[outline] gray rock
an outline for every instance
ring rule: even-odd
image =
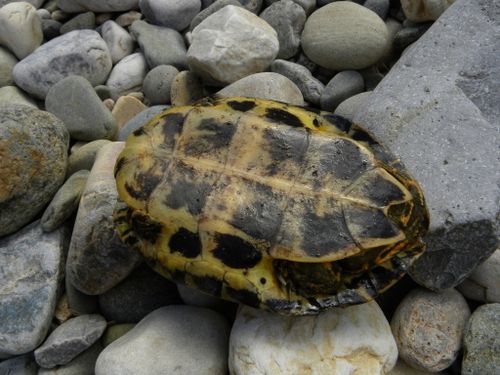
[[[162,65],[154,68],[147,73],[143,83],[143,90],[145,97],[151,105],[160,104],[169,104],[171,101],[171,89],[172,83],[175,77],[179,72],[174,66],[166,65]]]
[[[309,15],[316,7],[316,0],[291,0],[301,6],[304,10],[307,15]],[[266,0],[266,4],[269,5],[280,1],[282,0]]]
[[[238,0],[243,6],[246,9],[253,13],[258,14],[261,9],[263,2],[263,0]]]
[[[188,70],[178,73],[172,82],[170,96],[172,105],[175,106],[189,105],[200,99],[204,97],[204,88],[203,83],[199,77],[195,74]]]
[[[16,86],[5,86],[0,88],[0,103],[3,105],[18,104],[28,106],[33,108],[38,109],[37,103],[29,96],[23,91]]]
[[[96,312],[98,304],[97,296],[93,296],[85,294],[81,292],[77,289],[69,282],[68,278],[65,278],[65,290],[70,311],[75,315],[79,315],[90,314]]]
[[[402,9],[407,18],[412,21],[419,22],[430,20],[437,20],[440,16],[455,0],[401,0]]]
[[[274,100],[296,105],[304,105],[304,100],[300,90],[291,80],[280,74],[272,72],[264,72],[250,75],[235,82],[227,86],[215,94],[216,97],[246,96],[263,99]]]
[[[64,34],[74,30],[91,29],[95,29],[96,23],[95,14],[92,12],[87,12],[79,14],[63,24],[60,29],[60,34]]]
[[[20,59],[22,59],[34,51],[42,43],[43,35],[40,17],[36,13],[36,9],[31,4],[24,2],[12,2],[0,8],[0,44],[5,46]]]
[[[62,276],[62,268],[69,232],[64,228],[49,234],[43,232],[39,222],[34,222],[12,235],[0,239],[0,296],[0,322],[0,358],[23,354],[33,350],[43,341],[49,329],[55,309]]]
[[[58,365],[65,365],[94,344],[101,336],[106,328],[106,320],[100,315],[94,314],[92,315],[83,315],[70,319],[63,323],[54,330],[50,334],[43,344],[34,351],[35,359],[40,366],[46,368],[52,368]]]
[[[204,9],[195,16],[191,21],[189,29],[192,30],[198,25],[205,19],[212,14],[216,12],[224,7],[228,5],[242,6],[238,0],[217,0]]]
[[[500,373],[500,303],[488,304],[480,306],[472,315],[469,320],[464,338],[464,355],[462,363],[462,375],[469,375],[496,374]]]
[[[0,200],[0,236],[12,233],[31,221],[44,207],[52,198],[64,180],[67,163],[67,154],[69,139],[68,133],[63,123],[53,115],[47,112],[23,105],[10,104],[5,106],[0,106],[0,140],[1,138],[0,177],[2,184]]]
[[[32,354],[25,354],[25,355],[14,357],[10,359],[0,362],[0,374],[5,375],[37,375],[37,370],[38,366],[34,360]]]
[[[364,91],[365,85],[364,80],[361,74],[356,71],[350,70],[346,70],[336,74],[328,83],[321,96],[321,108],[328,111],[334,111],[340,103],[349,98]]]
[[[376,87],[382,80],[384,76],[375,65],[366,69],[360,70],[359,72],[361,75],[364,81],[364,86],[365,90],[373,91]]]
[[[133,271],[128,277],[115,287],[99,296],[99,301],[100,311],[108,321],[112,321],[118,323],[135,323],[139,321],[151,312],[163,306],[174,304],[178,304],[180,301],[176,285],[154,271],[148,266],[144,264]]]
[[[488,303],[495,302],[500,303],[500,249],[497,249],[488,259],[477,267],[457,288],[466,298]]]
[[[363,4],[363,6],[369,9],[375,13],[381,18],[385,20],[388,14],[390,6],[390,0],[366,0]]]
[[[89,141],[106,138],[111,140],[117,132],[117,125],[111,113],[102,102],[97,94],[88,80],[80,76],[69,76],[59,81],[50,88],[47,94],[45,102],[46,109],[62,120],[67,128],[72,139],[76,140]]]
[[[13,75],[15,83],[24,90],[38,98],[43,99],[52,85],[66,77],[73,75],[83,76],[94,86],[104,82],[112,67],[111,58],[105,42],[95,30],[75,30],[51,40],[41,46],[34,52],[19,62],[13,69]]]
[[[131,92],[138,91],[142,88],[142,84],[148,70],[146,59],[142,53],[134,53],[127,56],[120,60],[113,68],[106,83],[109,88],[120,96]]]
[[[107,45],[112,59],[113,64],[115,64],[119,61],[126,56],[131,54],[134,49],[134,42],[131,36],[124,28],[119,25],[114,21],[108,19],[101,27],[101,34]]]
[[[97,140],[90,142],[73,151],[73,147],[68,160],[67,176],[70,176],[80,170],[91,170],[95,160],[97,153],[101,148],[101,147],[110,142],[109,140]]]
[[[140,261],[140,255],[123,244],[118,237],[112,217],[117,200],[116,185],[113,172],[116,159],[124,144],[120,142],[113,142],[103,146],[99,152],[91,172],[84,192],[81,199],[74,227],[66,265],[66,276],[71,284],[83,293],[91,295],[102,294],[116,285],[126,277],[136,266]]]
[[[263,11],[259,16],[271,25],[276,30],[279,43],[279,51],[277,57],[280,59],[287,59],[296,55],[299,50],[301,33],[304,27],[306,19],[306,14],[303,8],[291,0],[283,0],[272,4]]]
[[[433,23],[428,22],[413,26],[409,26],[405,27],[397,32],[394,36],[393,42],[392,44],[395,51],[401,53],[405,48],[419,39],[430,27]]]
[[[42,24],[42,29],[44,40],[47,41],[51,40],[59,36],[60,36],[60,30],[62,26],[63,25],[59,22],[55,20],[51,19],[43,19],[41,20]]]
[[[181,31],[186,28],[194,17],[201,9],[201,0],[172,0],[168,1],[154,0],[140,0],[139,3],[140,8],[146,19],[149,23]]]
[[[301,65],[284,60],[277,59],[271,64],[271,70],[288,78],[297,85],[306,101],[315,105],[319,105],[321,96],[325,88],[325,87],[320,81],[313,77],[310,71],[305,67]]]
[[[51,18],[51,14],[50,11],[44,8],[40,8],[42,9],[37,9],[36,13],[37,13],[41,20],[42,19],[49,19]]]
[[[148,108],[140,112],[131,119],[127,121],[121,129],[120,129],[118,137],[118,141],[125,141],[130,134],[135,130],[146,124],[147,122],[159,113],[169,107],[165,105],[157,105]]]
[[[456,290],[452,289],[437,293],[422,288],[418,288],[409,293],[401,302],[394,314],[391,323],[391,328],[397,343],[400,357],[414,368],[426,371],[437,372],[448,368],[456,359],[461,348],[465,326],[470,315],[470,311],[466,301]]]
[[[17,58],[8,50],[6,48],[0,47],[0,88],[5,86],[9,86],[13,84],[12,72],[13,68],[18,62]]]
[[[211,84],[221,85],[234,82],[253,73],[261,72],[267,68],[278,54],[279,46],[276,31],[266,22],[252,13],[242,8],[228,5],[208,17],[195,28],[192,33],[192,41],[187,54],[187,62],[190,70],[199,75],[206,81]]]
[[[471,2],[458,0],[400,60],[386,76],[361,112],[355,118],[355,122],[363,124],[395,154],[399,157],[423,188],[431,216],[430,231],[426,237],[427,250],[410,269],[411,276],[419,283],[432,289],[446,289],[459,284],[498,247],[498,226],[499,204],[498,173],[500,165],[497,155],[499,141],[498,132],[500,113],[498,104],[500,100],[498,52],[500,41],[494,37],[500,30],[499,23],[495,21],[497,7],[488,1]]]
[[[60,188],[44,212],[41,220],[42,228],[45,232],[50,232],[56,229],[77,210],[81,195],[85,186],[88,177],[89,171],[85,170],[77,172],[69,177],[69,178]]]
[[[310,15],[305,24],[301,41],[303,50],[310,59],[322,67],[333,70],[349,70],[362,69],[372,65],[380,59],[388,47],[389,37],[387,29],[383,21],[377,14],[362,6],[352,2],[344,1],[332,3],[320,8]]]
[[[229,326],[223,317],[217,313],[208,309],[198,307],[177,305],[163,307],[154,311],[148,315],[130,331],[106,347],[97,360],[95,371],[95,375],[116,374],[132,374],[141,375],[181,373],[185,374],[210,375],[225,375],[227,371],[227,350],[229,330]]]
[[[98,341],[93,345],[75,358],[67,364],[63,366],[59,366],[55,368],[51,369],[40,369],[37,375],[76,375],[93,374],[96,361],[100,353],[103,349],[103,345]]]
[[[86,11],[90,11],[98,13],[109,12],[122,12],[138,8],[138,0],[59,0],[57,4],[60,9],[65,12],[70,13],[80,13]]]
[[[373,91],[368,91],[353,96],[345,100],[339,104],[336,108],[334,113],[338,115],[342,116],[352,121],[355,117],[357,113],[363,109],[365,105],[365,103],[369,98]]]
[[[186,47],[182,36],[177,31],[159,26],[151,25],[143,21],[134,21],[130,29],[131,34],[137,41],[143,53],[150,68],[153,68],[159,65],[173,65],[179,69],[186,68]]]

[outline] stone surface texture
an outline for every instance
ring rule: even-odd
[[[147,21],[153,24],[181,31],[186,28],[194,17],[201,9],[201,0],[171,0],[167,1],[157,0],[140,0],[139,4],[141,11],[144,15]]]
[[[500,33],[499,3],[485,0],[468,1],[458,0],[434,24],[423,37],[405,53],[365,103],[353,120],[367,128],[399,157],[423,188],[431,216],[430,231],[426,237],[427,249],[410,270],[411,276],[419,283],[431,289],[446,289],[458,284],[498,248],[500,204],[499,174],[500,164],[498,157],[500,113],[500,66],[498,59],[500,40],[494,36]]]
[[[91,11],[100,13],[103,12],[114,12],[125,11],[137,8],[139,0],[69,0],[59,0],[57,4],[59,8],[65,12],[72,13],[77,13],[87,11]]]
[[[95,364],[99,354],[103,349],[103,345],[98,341],[91,347],[76,357],[66,365],[58,366],[52,369],[48,369],[42,368],[39,369],[37,375],[94,375],[94,370]]]

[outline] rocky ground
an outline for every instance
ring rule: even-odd
[[[33,0],[28,2],[0,1],[0,374],[236,374],[420,375],[432,373],[489,375],[500,374],[500,295],[499,206],[500,44],[500,2],[493,0],[371,0],[344,1],[314,0]],[[257,97],[330,110],[365,126],[403,161],[425,192],[431,216],[428,249],[402,281],[374,302],[342,309],[332,309],[317,316],[288,318],[223,301],[171,283],[150,270],[139,255],[125,247],[116,236],[111,216],[117,196],[113,175],[113,165],[127,135],[166,107],[188,104],[208,95]]]

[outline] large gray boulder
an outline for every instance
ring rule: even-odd
[[[399,157],[423,187],[431,217],[430,231],[426,238],[428,250],[411,269],[410,274],[418,283],[435,290],[453,287],[463,280],[496,249],[498,243],[500,200],[499,178],[500,164],[498,156],[500,115],[500,61],[497,54],[500,49],[500,21],[498,3],[487,0],[458,0],[443,15],[402,57],[365,103],[362,110],[354,117],[354,121],[367,127]]]

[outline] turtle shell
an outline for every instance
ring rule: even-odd
[[[327,308],[362,303],[374,298],[397,281],[424,249],[421,239],[428,227],[428,215],[422,192],[415,180],[411,178],[400,162],[360,127],[335,114],[264,100],[238,97],[218,100],[206,99],[194,105],[167,109],[129,136],[124,149],[116,161],[115,174],[120,201],[115,211],[116,228],[123,241],[141,251],[156,270],[168,278],[216,296],[285,314],[313,314]]]

